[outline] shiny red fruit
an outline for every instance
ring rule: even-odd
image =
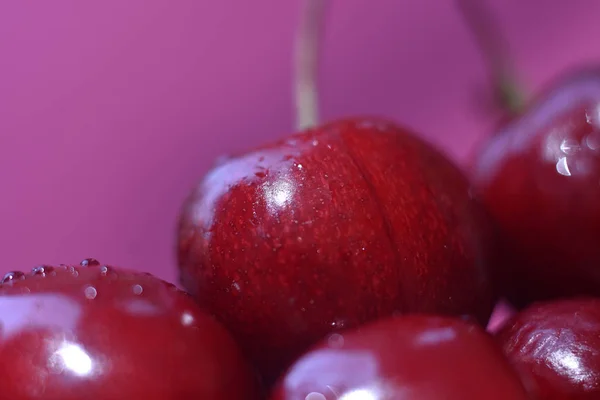
[[[496,336],[502,346],[505,354],[523,377],[534,382],[532,393],[540,400],[594,400],[600,398],[600,299],[580,298],[536,304],[517,314]]]
[[[195,399],[218,400],[254,400],[256,391],[254,378],[232,338],[213,318],[201,311],[189,296],[175,287],[147,274],[135,273],[100,265],[97,261],[90,259],[82,262],[89,267],[37,267],[30,276],[20,272],[8,273],[0,286],[0,398],[9,400],[82,400],[86,399],[103,400],[127,399],[186,400]]]
[[[326,342],[308,352],[293,365],[275,389],[272,400],[398,400],[402,399],[435,400],[484,400],[526,400],[527,396],[522,383],[490,336],[479,327],[456,319],[425,316],[407,316],[379,321],[356,330],[330,336]]]
[[[498,269],[502,292],[518,305],[524,305],[532,301],[566,296],[600,294],[600,247],[597,242],[600,235],[600,70],[579,73],[561,82],[537,101],[529,110],[509,124],[489,140],[480,152],[474,170],[474,182],[490,212],[499,224],[505,255]]]
[[[412,312],[426,312],[457,315],[468,314],[485,323],[489,317],[493,301],[487,269],[488,247],[488,226],[479,204],[471,195],[467,180],[455,166],[431,147],[405,130],[381,119],[340,121],[297,134],[278,142],[226,161],[208,173],[186,203],[180,220],[179,241],[179,261],[183,285],[231,330],[269,381],[300,353],[330,332],[359,325],[382,316]]]

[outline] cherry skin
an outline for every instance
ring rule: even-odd
[[[498,279],[500,290],[519,307],[534,301],[567,296],[600,294],[600,248],[598,242],[600,228],[600,70],[588,70],[573,75],[559,82],[520,116],[504,127],[483,146],[474,165],[473,178],[474,184],[500,229],[504,256],[498,266]]]
[[[512,369],[491,337],[479,327],[454,318],[413,315],[382,320],[360,328],[340,334],[334,334],[325,341],[302,356],[288,371],[276,387],[271,400],[355,400],[370,399],[385,400],[408,399],[431,400],[443,399],[448,400],[480,399],[493,400],[527,400],[526,391],[516,372]]]
[[[255,375],[248,367],[239,349],[227,331],[210,316],[199,309],[191,297],[175,287],[148,274],[136,273],[101,265],[92,259],[82,262],[89,267],[37,267],[30,276],[16,271],[6,275],[0,287],[0,383],[2,398],[14,400],[51,399],[61,400],[158,399],[256,400]]]
[[[525,378],[534,382],[532,393],[538,400],[590,400],[600,398],[600,299],[586,298],[576,298],[535,304],[517,314],[497,335],[497,339],[502,346],[505,354],[514,366]]]
[[[470,315],[485,325],[494,306],[486,262],[490,252],[487,219],[478,201],[471,196],[467,180],[459,170],[441,154],[406,130],[380,119],[340,120],[299,134],[226,161],[208,173],[185,204],[180,221],[178,253],[182,284],[198,299],[200,304],[213,312],[235,336],[268,381],[272,381],[295,357],[330,332],[359,325],[383,316],[413,312],[426,312],[454,315]]]

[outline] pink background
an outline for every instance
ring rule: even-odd
[[[16,269],[27,270],[40,263],[72,263],[91,256],[108,263],[144,270],[174,281],[174,226],[180,203],[194,183],[220,155],[241,150],[290,132],[293,127],[291,96],[291,46],[299,5],[298,0],[216,0],[114,0],[92,1],[70,0],[8,0],[0,2],[0,272]],[[491,129],[495,117],[478,105],[480,92],[486,89],[484,63],[451,0],[332,0],[324,50],[322,112],[325,119],[352,114],[382,114],[415,128],[458,160],[464,160],[476,141]],[[593,0],[489,0],[512,46],[518,67],[532,91],[567,67],[599,59],[600,2]]]

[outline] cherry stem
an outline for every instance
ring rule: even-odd
[[[318,85],[320,45],[325,12],[326,0],[301,0],[304,2],[301,12],[299,28],[297,32],[294,63],[295,71],[295,87],[296,125],[298,130],[304,130],[316,126],[319,122],[319,112]]]
[[[517,115],[523,110],[525,103],[525,98],[514,68],[510,60],[508,47],[504,37],[502,36],[500,27],[492,12],[483,4],[483,0],[457,0],[458,7],[478,46],[484,57],[494,89],[495,99],[500,108],[511,115]]]

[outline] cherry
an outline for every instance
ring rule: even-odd
[[[485,325],[494,303],[486,268],[488,254],[487,227],[478,202],[472,198],[467,181],[460,171],[439,153],[404,129],[378,119],[358,119],[334,122],[296,135],[227,161],[209,172],[186,203],[181,219],[179,234],[179,259],[183,285],[230,329],[263,371],[272,368],[277,371],[307,346],[331,331],[354,326],[391,313],[425,312],[459,315],[470,313]]]
[[[600,233],[600,125],[600,67],[576,70],[561,78],[527,105],[521,101],[519,107],[505,107],[511,114],[511,119],[479,148],[473,167],[473,183],[492,216],[498,223],[503,257],[499,259],[497,271],[500,291],[519,307],[534,301],[567,296],[600,294],[600,247],[596,244]],[[490,64],[490,68],[496,76],[515,76],[500,71],[505,70],[506,57],[497,28],[487,21],[491,20],[488,10],[479,1],[463,0],[459,2],[478,38]]]
[[[483,210],[471,194],[467,179],[447,158],[406,129],[380,118],[349,118],[320,125],[316,123],[316,47],[318,35],[314,32],[323,16],[322,0],[307,0],[297,47],[297,96],[299,133],[227,160],[208,172],[184,205],[179,224],[178,255],[182,284],[231,331],[269,384],[296,357],[309,346],[331,332],[360,325],[383,316],[416,312],[471,316],[484,325],[493,309],[494,296],[491,292],[487,266],[490,234]]]
[[[527,396],[522,383],[490,336],[479,327],[457,319],[414,315],[382,320],[354,330],[332,335],[325,341],[305,354],[290,368],[274,390],[272,400],[344,400],[373,399],[390,400],[394,399],[445,400],[483,399],[490,400],[526,400]]]
[[[497,335],[497,339],[503,348],[504,352],[516,369],[527,379],[533,381],[532,394],[539,400],[590,400],[600,398],[600,299],[588,298],[575,298],[535,304],[517,314]]]
[[[600,124],[600,69],[576,73],[561,81],[538,100],[526,113],[509,124],[488,141],[481,150],[473,174],[474,183],[488,208],[500,227],[505,256],[499,270],[500,283],[505,293],[519,306],[532,301],[575,295],[600,295],[600,248],[597,241],[600,236]]]
[[[32,274],[17,272],[7,274],[0,285],[0,382],[3,399],[59,399],[63,400],[98,399],[167,399],[254,400],[256,391],[255,380],[235,343],[226,330],[197,306],[189,296],[175,287],[148,274],[135,273],[103,265],[90,258],[81,263],[89,268],[77,266],[43,266],[34,268]]]

